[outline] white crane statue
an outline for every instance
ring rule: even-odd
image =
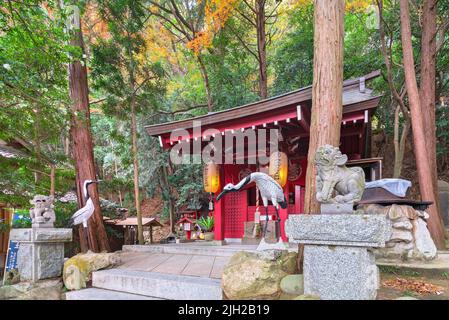
[[[94,213],[95,209],[92,199],[89,194],[88,187],[92,184],[101,182],[101,180],[85,180],[83,184],[83,194],[85,202],[85,206],[81,208],[73,214],[69,222],[69,226],[73,226],[83,224],[83,229],[84,237],[87,238],[88,248],[90,245],[88,227],[88,221]]]
[[[239,182],[238,184],[234,185],[231,182],[224,187],[222,192],[216,197],[217,201],[223,196],[227,193],[240,191],[243,187],[250,183],[255,182],[262,198],[263,206],[265,207],[266,217],[265,227],[263,231],[263,237],[265,237],[268,221],[268,201],[270,200],[275,208],[277,221],[278,223],[276,227],[279,227],[280,223],[280,219],[278,210],[279,206],[283,209],[287,209],[287,203],[282,187],[273,178],[268,175],[264,173],[259,172],[255,172],[250,174]],[[279,230],[276,230],[278,237],[279,235]]]

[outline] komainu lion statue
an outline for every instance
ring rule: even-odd
[[[317,189],[316,198],[320,203],[352,203],[361,200],[362,195],[365,187],[365,175],[363,169],[359,167],[353,167],[349,168],[344,165],[348,162],[348,157],[340,152],[339,148],[329,145],[320,146],[315,155],[315,164],[317,169],[316,184]]]
[[[30,218],[31,216],[33,226],[48,227],[53,227],[56,217],[55,215],[53,201],[54,203],[54,197],[52,196],[37,195],[29,202],[34,206],[30,210]]]

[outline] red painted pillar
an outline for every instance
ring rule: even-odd
[[[217,240],[224,240],[224,197],[219,200],[220,201],[215,201],[214,206],[214,239]],[[220,189],[216,195],[214,195],[214,199],[216,199],[216,197],[221,191],[224,185],[224,174],[225,174],[223,165],[221,165],[220,172]]]
[[[280,208],[279,212],[280,218],[281,222],[280,220],[281,237],[284,242],[286,242],[289,240],[288,239],[285,233],[285,220],[288,219],[288,213],[289,193],[289,184],[287,181],[284,191],[285,198],[287,202],[287,208],[285,209]]]

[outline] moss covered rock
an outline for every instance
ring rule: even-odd
[[[296,263],[297,253],[284,251],[275,255],[270,258],[270,255],[263,255],[255,253],[242,251],[235,254],[231,257],[229,264],[225,267],[222,277],[222,288],[227,298],[232,300],[243,299],[278,299],[281,294],[280,282],[282,278],[296,271]]]
[[[315,295],[314,295],[302,294],[304,295],[300,295],[293,299],[296,300],[320,300],[320,297]]]
[[[91,272],[116,265],[121,261],[117,253],[94,253],[90,251],[89,252],[76,255],[65,262],[63,270],[63,279],[65,287],[69,290],[78,290],[86,287],[87,282],[91,280]]]
[[[301,274],[292,274],[286,276],[281,280],[280,285],[282,291],[287,294],[300,295],[304,294],[303,275]]]

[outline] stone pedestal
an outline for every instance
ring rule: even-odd
[[[326,300],[375,300],[379,286],[379,272],[371,249],[385,246],[385,241],[389,239],[390,229],[385,217],[380,215],[338,214],[322,214],[318,215],[291,215],[286,223],[286,232],[291,242],[304,243],[304,294],[317,295]]]
[[[64,242],[68,242],[72,241],[72,229],[52,228],[32,228],[28,229],[12,229],[10,233],[10,240],[15,241],[20,243],[18,252],[17,263],[21,281],[27,280],[34,281],[61,276],[64,262]]]

